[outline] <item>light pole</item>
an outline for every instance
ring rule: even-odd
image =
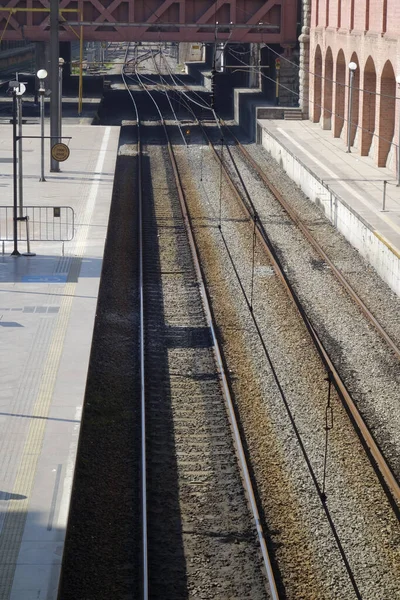
[[[22,218],[23,216],[23,177],[22,136],[22,96],[26,90],[26,86],[20,82],[19,88],[16,88],[17,104],[18,126],[18,191],[19,213],[19,217]]]
[[[13,105],[12,104],[13,114],[13,236],[14,248],[11,256],[20,256],[18,249],[18,204],[17,181],[17,91],[21,89],[20,86],[20,82],[16,81],[9,81],[9,87],[12,91]]]
[[[351,151],[351,136],[352,114],[353,88],[354,78],[354,74],[357,68],[357,64],[354,62],[350,62],[348,66],[349,70],[349,82],[348,105],[348,119],[347,142],[348,147],[347,152],[350,153]]]
[[[61,141],[62,131],[62,82],[63,72],[64,60],[61,56],[59,59],[59,133],[60,139]]]
[[[399,115],[398,136],[397,157],[397,185],[399,188],[400,184],[400,101],[399,103]],[[398,89],[400,90],[400,74],[396,76],[396,81],[398,85]]]
[[[42,182],[46,181],[44,175],[44,102],[45,88],[44,81],[48,75],[46,69],[41,69],[37,72],[37,76],[39,80],[39,89],[40,111],[40,124],[41,146],[41,166],[40,177],[39,181]]]

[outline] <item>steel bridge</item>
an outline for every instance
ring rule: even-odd
[[[154,41],[201,42],[246,42],[278,44],[285,48],[291,48],[296,44],[297,0],[59,0],[59,41],[75,41],[80,35],[87,41]],[[0,40],[48,41],[50,33],[50,2],[45,0],[3,0],[0,10]]]

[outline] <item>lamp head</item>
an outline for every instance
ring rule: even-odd
[[[65,62],[65,61],[61,56],[59,59],[59,67],[63,67],[63,66]]]
[[[39,69],[36,74],[39,80],[43,80],[47,78],[48,73],[47,72],[45,69]]]
[[[349,70],[354,72],[357,68],[357,64],[354,62],[350,62],[348,66]]]

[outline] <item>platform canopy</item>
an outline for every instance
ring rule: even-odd
[[[85,41],[153,41],[212,42],[216,41],[277,43],[285,47],[293,47],[296,43],[297,0],[113,0],[60,0],[59,5],[60,16],[59,37],[60,41],[75,41],[82,31]],[[49,11],[51,2],[44,0],[3,0],[0,10],[0,40],[18,40],[45,41],[49,39],[50,22]]]

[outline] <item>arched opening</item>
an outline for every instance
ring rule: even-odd
[[[331,129],[332,119],[332,103],[333,81],[333,58],[331,48],[329,47],[326,54],[325,61],[324,84],[324,100],[323,104],[324,108],[323,119],[323,129]]]
[[[342,132],[344,121],[345,99],[345,93],[346,89],[345,84],[346,69],[344,52],[340,49],[336,61],[336,73],[334,89],[334,98],[335,102],[334,109],[334,125],[333,129],[334,133],[334,137],[340,137]]]
[[[375,129],[376,105],[376,71],[374,62],[371,56],[369,57],[365,65],[364,72],[363,94],[362,103],[362,120],[361,143],[361,156],[368,156],[372,145],[373,148],[373,140]]]
[[[321,117],[321,111],[322,89],[322,55],[321,50],[319,45],[318,45],[315,52],[314,65],[314,95],[313,99],[312,120],[314,122],[319,122]]]
[[[359,129],[358,131],[359,112],[360,80],[360,71],[357,54],[353,53],[350,60],[350,63],[354,63],[358,66],[353,72],[352,90],[348,97],[349,101],[351,95],[351,105],[348,106],[348,113],[347,117],[348,121],[348,128],[350,125],[350,146],[358,146]],[[351,80],[351,72],[349,67],[348,69],[348,81],[349,87]]]
[[[391,146],[394,132],[395,122],[395,107],[396,85],[394,71],[391,62],[387,61],[382,72],[380,84],[380,102],[378,132],[378,146],[377,163],[380,168],[386,166],[388,156]]]

